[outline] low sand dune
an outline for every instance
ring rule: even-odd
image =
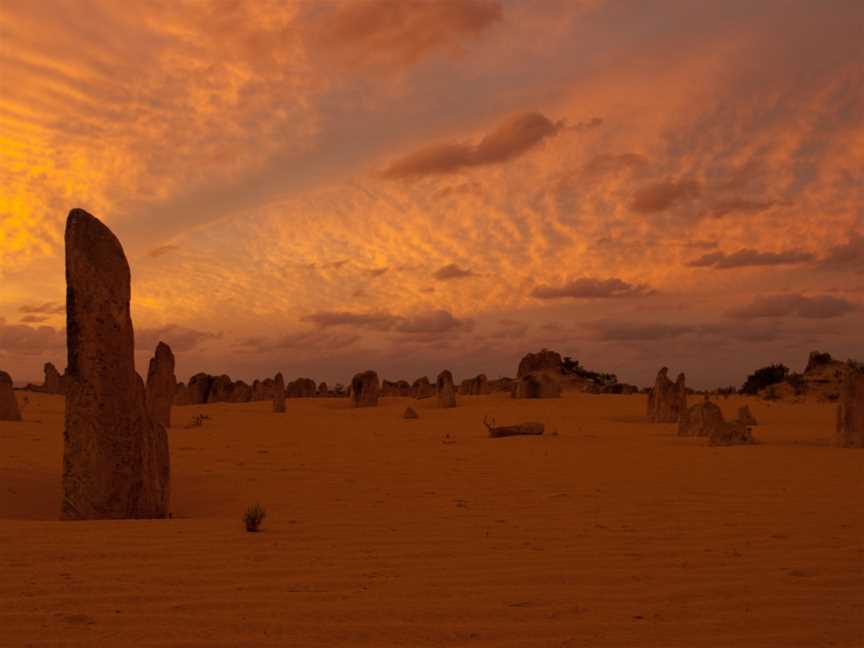
[[[30,394],[22,423],[0,423],[0,646],[551,646],[764,647],[860,646],[864,641],[864,498],[864,452],[831,447],[835,410],[827,404],[786,404],[734,398],[718,401],[729,420],[746,401],[761,424],[754,432],[761,445],[710,449],[703,438],[678,438],[675,425],[651,425],[645,421],[645,396],[598,396],[566,393],[560,400],[513,400],[500,395],[461,398],[459,408],[439,409],[434,401],[382,398],[377,408],[352,409],[348,399],[290,399],[286,415],[273,414],[270,402],[176,407],[172,413],[172,520],[60,522],[63,396]],[[524,421],[545,422],[546,436],[489,439],[481,420],[487,413],[503,425]],[[258,500],[268,511],[261,534],[246,534],[240,519],[246,506]],[[406,422],[401,416],[409,401],[421,418]],[[211,417],[200,427],[183,429],[199,413]]]

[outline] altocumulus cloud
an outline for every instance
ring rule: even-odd
[[[648,341],[674,338],[696,331],[695,326],[652,322],[632,322],[601,320],[590,324],[589,327],[600,340],[609,341]]]
[[[675,181],[662,181],[643,186],[634,193],[630,206],[633,211],[644,214],[664,211],[686,201],[701,196],[701,186],[698,181],[687,179]]]
[[[376,0],[370,1],[335,3],[320,3],[326,10],[317,17],[310,28],[310,41],[314,50],[324,52],[350,67],[373,66],[383,70],[396,70],[413,65],[437,50],[459,51],[461,42],[469,38],[475,38],[501,20],[503,11],[497,0],[453,0],[439,1],[417,0]]]
[[[563,121],[553,122],[545,116],[536,112],[515,114],[475,144],[465,143],[445,143],[426,147],[393,162],[383,173],[384,178],[398,179],[443,174],[457,171],[464,168],[501,163],[520,156],[539,144],[545,139],[558,133],[565,125]]]
[[[64,303],[52,302],[47,302],[39,304],[28,304],[20,306],[19,312],[26,314],[34,314],[49,315],[62,314],[66,312],[66,306]]]
[[[619,278],[611,278],[605,279],[582,277],[557,286],[542,285],[535,288],[531,294],[534,298],[543,299],[560,299],[573,298],[577,299],[610,298],[641,297],[652,293],[651,289],[645,284],[633,284],[626,282]]]
[[[258,337],[247,338],[239,342],[237,346],[245,351],[257,353],[269,352],[275,350],[289,350],[301,352],[305,351],[318,353],[343,349],[352,345],[360,338],[355,335],[346,335],[322,332],[318,330],[311,330],[284,334],[274,339]]]
[[[825,257],[821,260],[820,265],[822,269],[834,271],[841,271],[864,272],[864,236],[859,232],[851,231],[847,243],[842,244],[831,247]]]
[[[460,279],[472,277],[477,275],[473,271],[451,263],[442,267],[433,273],[433,277],[438,280],[444,281],[456,279]]]
[[[470,320],[456,318],[448,311],[439,309],[420,313],[410,316],[401,316],[381,311],[365,313],[358,313],[342,311],[322,311],[302,317],[301,321],[313,324],[321,328],[326,328],[338,326],[385,332],[394,332],[406,334],[436,334],[469,330],[474,323]]]
[[[11,355],[38,355],[49,352],[55,352],[65,348],[66,340],[65,331],[47,326],[32,327],[24,324],[7,324],[5,318],[0,318],[0,353]]]
[[[389,330],[393,328],[400,318],[383,311],[377,311],[365,313],[360,313],[344,311],[320,311],[301,317],[301,321],[323,328],[342,326],[373,330]]]
[[[746,305],[730,310],[727,314],[731,317],[738,319],[779,318],[779,317],[796,316],[807,319],[828,319],[842,316],[857,310],[858,306],[854,303],[846,300],[828,295],[821,295],[810,297],[796,293],[759,296]]]
[[[206,332],[172,324],[156,328],[143,328],[136,331],[135,340],[135,345],[138,350],[147,351],[152,351],[161,340],[170,346],[174,352],[191,351],[206,341],[221,338],[221,333]]]
[[[797,249],[780,252],[763,252],[752,249],[744,248],[730,254],[722,252],[708,253],[686,264],[691,267],[711,267],[719,269],[730,269],[746,267],[771,266],[797,264],[811,261],[815,259],[815,255],[805,251]]]

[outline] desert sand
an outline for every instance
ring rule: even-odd
[[[439,409],[433,399],[382,398],[377,408],[352,409],[349,399],[288,399],[287,414],[274,414],[270,402],[175,407],[170,433],[173,519],[60,522],[64,397],[17,391],[25,422],[0,422],[0,643],[6,646],[713,646],[864,646],[864,453],[831,447],[836,407],[822,403],[785,403],[738,397],[718,401],[728,419],[746,402],[762,425],[753,429],[759,446],[708,448],[704,438],[678,438],[675,425],[646,423],[645,396],[567,394],[559,400],[515,400],[500,395],[461,397],[457,408]],[[490,439],[481,422],[487,413],[503,424],[534,420],[546,423],[545,436]],[[246,533],[241,520],[244,509],[257,501],[268,510],[261,533]],[[183,428],[198,414],[210,416],[201,427]],[[408,404],[418,411],[419,420],[401,418]]]

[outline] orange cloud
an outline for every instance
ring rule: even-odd
[[[640,188],[635,192],[630,206],[633,211],[645,214],[664,211],[684,201],[698,197],[701,193],[701,186],[697,181],[685,179],[677,181],[664,181],[651,184]]]
[[[387,68],[413,65],[432,52],[442,50],[459,53],[464,39],[478,36],[503,18],[500,4],[494,0],[449,0],[445,2],[429,2],[421,0],[360,0],[326,6],[312,26],[310,38],[316,48],[352,67],[373,65]]]
[[[579,299],[598,299],[632,297],[641,297],[651,293],[651,289],[643,284],[631,284],[618,278],[603,279],[585,277],[574,279],[564,284],[556,286],[542,285],[534,289],[530,294],[534,297],[545,300],[566,298]]]
[[[808,319],[830,319],[851,313],[858,309],[858,305],[845,299],[834,297],[830,295],[820,295],[809,297],[796,293],[778,295],[758,296],[748,304],[730,311],[729,315],[738,319],[750,319],[776,317],[795,316]]]
[[[476,144],[454,143],[433,145],[397,160],[384,170],[383,177],[395,179],[415,177],[453,172],[468,167],[488,165],[505,162],[526,152],[537,145],[545,139],[558,133],[564,125],[563,121],[554,123],[540,113],[524,113],[512,116],[493,131],[484,137]]]
[[[722,252],[712,252],[687,263],[691,267],[711,267],[721,269],[730,269],[746,267],[761,267],[798,264],[814,260],[814,254],[800,250],[790,250],[779,252],[762,252],[751,249],[741,249],[730,254]]]

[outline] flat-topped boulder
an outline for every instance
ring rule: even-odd
[[[130,314],[131,273],[120,242],[104,224],[83,210],[75,209],[70,212],[66,227],[67,331],[68,368],[64,441],[62,518],[70,519],[160,518],[168,515],[170,470],[167,435],[164,427],[154,423],[147,408],[144,381],[135,371],[133,326]]]
[[[523,357],[519,364],[517,371],[517,377],[511,388],[511,394],[513,398],[523,399],[556,398],[560,397],[562,392],[563,362],[559,353],[547,349],[543,349],[537,353],[530,353]]]
[[[517,375],[517,379],[527,375],[538,372],[550,372],[562,375],[563,360],[559,353],[544,348],[540,351],[536,353],[529,353],[523,357],[518,366]]]
[[[370,407],[377,406],[379,394],[379,379],[377,373],[371,369],[354,376],[351,383],[350,392],[353,407]]]
[[[456,391],[454,386],[452,373],[448,370],[444,370],[438,375],[436,383],[438,403],[439,407],[446,408],[451,408],[456,406]]]
[[[647,414],[650,421],[657,423],[677,423],[682,413],[687,407],[686,377],[682,372],[674,383],[668,378],[668,367],[663,367],[658,373],[653,389],[649,393],[648,397]]]
[[[20,411],[13,388],[13,381],[10,375],[4,371],[0,371],[0,421],[21,421],[22,419]]]
[[[175,372],[175,356],[168,345],[160,341],[157,346],[154,356],[150,361],[148,371],[146,387],[147,404],[152,420],[167,429],[171,426],[171,408],[173,404],[177,387]]]

